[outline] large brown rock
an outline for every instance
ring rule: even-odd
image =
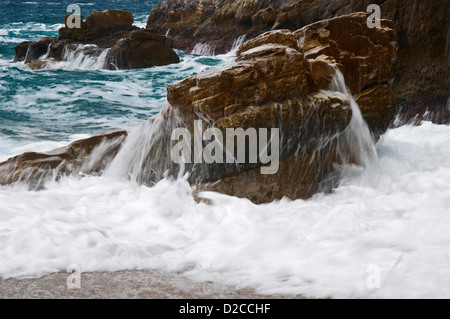
[[[156,66],[160,66],[179,62],[180,60],[178,56],[172,48],[172,42],[166,37],[150,30],[135,30],[118,40],[108,53],[107,58],[108,63],[107,67],[111,69],[119,68],[120,69],[131,69],[146,68]]]
[[[346,155],[342,157],[338,141],[350,122],[352,115],[349,97],[342,93],[327,90],[338,67],[350,78],[347,84],[362,105],[361,111],[376,139],[387,130],[395,115],[396,105],[392,90],[389,85],[394,75],[392,65],[396,55],[396,38],[392,23],[383,20],[381,29],[369,30],[366,23],[367,14],[357,13],[310,25],[293,33],[287,30],[280,30],[267,32],[243,44],[237,52],[236,62],[228,66],[210,70],[168,86],[168,102],[177,110],[182,122],[193,132],[192,121],[202,119],[206,128],[210,126],[220,129],[224,137],[228,128],[256,129],[263,128],[277,128],[281,130],[279,171],[272,175],[263,175],[260,171],[261,163],[253,164],[248,163],[231,166],[211,165],[198,170],[200,174],[192,174],[190,182],[197,186],[197,190],[211,190],[247,198],[257,203],[266,202],[286,196],[293,198],[307,198],[324,187],[333,172],[333,163],[350,162],[360,164],[351,149],[345,149]],[[357,45],[363,41],[369,46],[364,51]]]
[[[69,52],[81,53],[92,58],[99,58],[105,49],[110,49],[103,68],[112,69],[134,69],[165,65],[179,62],[179,58],[173,49],[173,42],[165,36],[159,34],[153,30],[133,28],[133,17],[131,13],[123,10],[108,10],[101,12],[92,12],[85,21],[81,21],[80,28],[69,28],[67,24],[70,15],[65,15],[65,26],[59,30],[60,35],[59,39],[53,38],[44,38],[36,42],[25,41],[16,47],[15,61],[25,61],[29,68],[35,69],[44,68],[49,60],[64,61],[67,57]]]
[[[58,180],[63,176],[73,174],[78,172],[88,174],[100,173],[115,156],[119,150],[127,134],[125,131],[117,131],[94,136],[87,139],[77,141],[65,147],[44,153],[29,152],[9,159],[6,162],[0,163],[0,185],[5,185],[20,182],[25,182],[32,188],[40,188],[44,182],[50,179]]]
[[[102,12],[93,12],[87,17],[86,21],[82,21],[80,28],[70,28],[67,24],[68,18],[70,15],[65,15],[65,27],[59,29],[60,39],[72,39],[80,42],[91,41],[106,36],[110,36],[119,31],[132,31],[133,17],[130,12],[123,10],[106,10]]]

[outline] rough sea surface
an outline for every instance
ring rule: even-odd
[[[28,191],[25,186],[0,187],[0,277],[4,279],[40,277],[63,271],[71,264],[78,264],[83,272],[100,272],[134,270],[153,270],[182,275],[192,280],[253,289],[260,294],[302,295],[306,297],[363,298],[450,298],[450,127],[425,122],[420,126],[406,126],[389,130],[376,145],[377,169],[350,173],[332,194],[319,194],[308,200],[285,200],[257,206],[246,200],[213,193],[203,193],[213,205],[194,202],[191,189],[186,181],[165,179],[152,188],[109,176],[64,179],[57,183],[48,183],[45,191]],[[0,161],[27,151],[47,151],[106,130],[123,129],[130,131],[160,110],[166,103],[166,85],[201,71],[233,61],[233,55],[211,56],[180,54],[182,63],[143,70],[115,71],[100,70],[95,64],[75,62],[56,64],[50,69],[35,71],[24,69],[22,63],[12,63],[15,45],[25,40],[37,40],[44,36],[56,36],[70,2],[28,1],[1,1],[0,20]],[[112,8],[130,10],[138,26],[144,26],[149,11],[158,1],[109,1],[80,2],[83,16],[87,17],[90,12]]]

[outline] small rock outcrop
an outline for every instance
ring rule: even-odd
[[[26,41],[18,45],[15,49],[16,54],[13,61],[24,61],[31,69],[38,69],[46,67],[50,61],[65,61],[78,54],[98,59],[108,50],[103,62],[103,68],[112,69],[128,69],[145,68],[170,64],[179,62],[179,58],[173,49],[173,44],[170,39],[150,29],[141,29],[133,26],[133,17],[131,13],[123,10],[108,10],[101,12],[92,12],[84,22],[80,16],[81,23],[79,28],[69,28],[68,23],[69,14],[65,18],[65,26],[59,30],[59,38],[44,38],[35,42]]]

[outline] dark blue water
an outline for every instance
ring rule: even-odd
[[[14,47],[22,41],[29,40],[37,40],[45,36],[58,36],[58,30],[63,24],[63,18],[71,1],[8,1],[0,0],[0,144],[5,140],[25,142],[40,141],[65,141],[75,134],[92,134],[115,129],[130,129],[158,112],[166,102],[166,85],[223,62],[224,58],[216,58],[186,55],[182,52],[178,52],[183,61],[178,64],[150,69],[119,71],[81,69],[74,67],[56,67],[52,69],[35,71],[24,69],[22,63],[12,63],[14,56]],[[147,17],[152,8],[161,1],[152,0],[92,1],[77,2],[85,19],[91,12],[109,9],[124,9],[133,13],[136,26],[145,27]]]

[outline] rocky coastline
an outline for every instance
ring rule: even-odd
[[[92,13],[77,29],[69,28],[65,17],[66,26],[60,29],[60,38],[45,38],[33,43],[25,42],[16,47],[15,61],[24,61],[33,69],[45,67],[47,59],[62,60],[67,50],[77,50],[82,44],[86,54],[99,55],[102,50],[108,49],[105,68],[132,69],[175,63],[180,60],[172,47],[190,51],[197,45],[209,46],[216,54],[230,49],[234,40],[245,35],[247,41],[238,48],[235,63],[218,69],[213,69],[167,86],[168,106],[148,123],[158,123],[161,134],[156,137],[143,161],[138,181],[150,185],[159,181],[168,172],[174,177],[181,168],[170,160],[172,142],[169,135],[173,129],[183,127],[194,136],[194,123],[198,122],[203,127],[215,128],[225,134],[227,129],[281,128],[279,171],[270,175],[260,175],[261,161],[241,164],[186,164],[185,169],[190,172],[189,181],[197,191],[214,191],[250,199],[256,203],[269,202],[286,196],[292,199],[307,198],[322,190],[332,188],[336,178],[335,165],[345,163],[363,164],[353,149],[342,141],[354,116],[351,104],[354,97],[375,143],[390,126],[408,122],[419,123],[423,119],[445,124],[450,122],[448,51],[444,44],[445,29],[443,12],[433,19],[428,16],[438,7],[439,0],[408,6],[407,1],[384,0],[380,5],[383,14],[389,18],[381,20],[378,29],[367,26],[368,13],[364,12],[368,3],[343,0],[330,2],[317,0],[287,1],[166,0],[150,12],[146,30],[134,27],[131,13],[121,10],[110,10]],[[26,153],[0,164],[0,185],[26,181],[32,188],[39,188],[45,180],[72,174],[101,174],[126,142],[126,132],[111,132],[74,143],[67,147],[46,154]],[[330,87],[338,72],[342,73],[349,95]],[[418,9],[424,14],[414,19],[407,17]]]
[[[450,56],[449,43],[450,27],[449,22],[450,8],[444,1],[438,0],[423,1],[393,0],[380,1],[366,0],[361,1],[343,0],[330,1],[320,0],[258,0],[254,1],[240,0],[233,1],[221,0],[166,0],[150,12],[147,23],[147,28],[152,28],[163,34],[167,33],[173,38],[175,48],[190,51],[198,44],[209,46],[209,52],[222,53],[230,49],[234,40],[243,35],[249,40],[267,31],[279,29],[297,30],[311,23],[356,12],[366,12],[369,4],[379,4],[381,11],[381,18],[391,20],[395,24],[399,47],[398,56],[394,64],[395,76],[392,86],[399,103],[399,116],[396,125],[407,123],[417,124],[424,120],[429,120],[439,124],[450,124]]]
[[[368,28],[367,23],[368,13],[359,12],[324,20],[308,25],[293,32],[287,29],[268,31],[242,44],[236,54],[236,60],[233,64],[204,72],[168,86],[167,98],[169,105],[161,113],[148,121],[158,123],[161,134],[153,140],[146,159],[142,164],[142,172],[139,181],[149,185],[159,181],[168,170],[174,177],[181,168],[170,160],[171,145],[170,134],[177,127],[187,128],[192,134],[196,120],[203,126],[218,129],[224,133],[228,128],[259,129],[281,128],[279,168],[275,174],[260,175],[261,162],[225,165],[221,164],[186,164],[185,169],[190,172],[189,181],[197,191],[216,191],[249,199],[256,203],[269,202],[286,196],[293,199],[310,197],[319,191],[332,187],[336,174],[334,165],[351,162],[362,166],[357,153],[353,154],[352,146],[342,147],[353,116],[351,101],[353,97],[359,104],[362,116],[368,124],[373,141],[377,140],[393,122],[397,108],[396,98],[391,86],[395,76],[394,62],[397,58],[398,46],[394,22],[382,19],[380,28]],[[112,132],[74,143],[66,148],[45,154],[26,153],[0,164],[0,185],[26,181],[32,188],[40,188],[46,180],[72,174],[100,174],[126,143],[126,132]],[[79,41],[87,41],[104,33],[88,27],[89,17],[84,28],[88,33],[66,35],[71,32],[61,28],[59,42],[67,37]],[[330,87],[337,73],[342,73],[349,94]],[[133,30],[140,33],[149,31]]]

